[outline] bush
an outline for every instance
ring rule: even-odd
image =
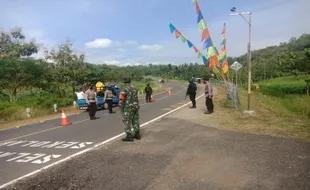
[[[25,109],[29,107],[32,111],[32,116],[38,116],[47,114],[53,112],[53,104],[57,104],[58,108],[62,108],[67,107],[72,105],[73,101],[73,99],[69,98],[61,98],[53,96],[31,96],[33,97],[29,97],[23,98],[17,101],[18,102],[11,103],[7,101],[0,101],[0,123],[6,122],[9,121],[14,121],[21,120],[26,118]]]
[[[58,107],[66,107],[72,105],[73,99],[69,98],[62,98],[54,96],[32,96],[34,97],[29,97],[21,99],[18,102],[17,100],[17,104],[22,106],[25,107],[32,107],[48,109],[53,109],[53,105],[57,103]]]
[[[10,102],[2,101],[4,102],[0,102],[0,123],[2,123],[6,121],[15,120],[19,120],[25,117],[24,111],[25,109],[23,107],[16,104],[11,104]]]

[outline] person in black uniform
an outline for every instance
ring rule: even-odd
[[[146,86],[144,92],[145,90],[146,98],[146,103],[151,102],[152,91],[153,93],[151,86],[150,88],[150,84],[146,84],[148,85]]]
[[[196,108],[196,99],[195,101],[197,88],[196,84],[195,84],[193,79],[192,79],[188,81],[190,82],[189,83],[186,94],[186,97],[189,96],[192,103],[192,107],[189,108]]]

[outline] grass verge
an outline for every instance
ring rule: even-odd
[[[227,101],[226,96],[226,91],[224,86],[216,86],[216,94],[214,98],[215,109],[215,113],[207,117],[204,115],[200,117],[201,122],[206,122],[215,127],[225,129],[255,134],[260,134],[283,137],[293,138],[303,140],[310,141],[310,119],[305,115],[301,115],[297,113],[294,113],[283,104],[288,100],[275,101],[275,97],[272,97],[260,94],[256,92],[252,93],[251,107],[257,113],[253,116],[245,116],[242,111],[246,108],[247,102],[247,95],[246,91],[240,90],[240,101],[242,105],[240,109],[236,109],[232,108],[232,103]],[[304,97],[301,97],[295,102],[302,101]]]

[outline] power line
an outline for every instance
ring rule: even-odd
[[[285,1],[271,5],[256,9],[255,9],[250,12],[256,12],[265,10],[274,8],[279,6],[282,5],[286,4],[293,1],[293,0],[285,0],[287,1]],[[294,1],[298,1],[296,0],[294,0]]]

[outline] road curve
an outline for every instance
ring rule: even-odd
[[[73,123],[71,126],[59,127],[60,119],[55,119],[44,122],[29,125],[18,128],[14,128],[0,131],[0,187],[3,185],[46,166],[89,148],[91,148],[102,142],[123,132],[123,127],[119,113],[109,115],[106,110],[96,112],[101,119],[89,121],[87,111],[77,115],[68,116],[69,121]],[[140,100],[141,109],[140,110],[140,124],[145,123],[168,112],[172,109],[179,106],[184,103],[186,84],[168,83],[165,86],[171,87],[172,96],[168,96],[168,92],[155,95],[155,102],[146,104],[144,99]]]

